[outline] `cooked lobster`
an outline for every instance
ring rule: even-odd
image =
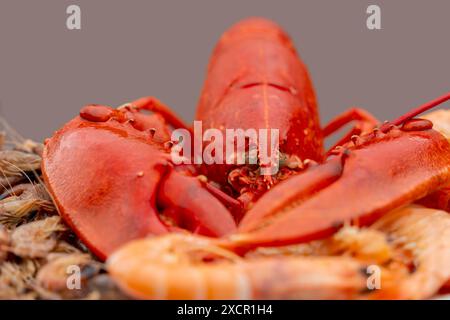
[[[220,164],[204,165],[174,164],[170,156],[173,146],[180,141],[170,141],[171,130],[180,128],[192,132],[170,109],[154,98],[144,98],[115,109],[105,106],[90,105],[83,108],[80,115],[65,125],[46,141],[42,168],[45,181],[63,217],[94,253],[104,259],[120,246],[133,239],[187,229],[191,232],[220,238],[220,248],[242,254],[257,247],[296,244],[327,237],[338,231],[344,224],[369,225],[392,210],[411,203],[447,186],[450,182],[450,145],[446,137],[432,129],[433,122],[415,116],[450,99],[449,93],[392,121],[381,123],[363,109],[352,109],[337,117],[324,127],[320,127],[315,94],[306,68],[299,58],[290,39],[282,29],[272,22],[262,19],[250,19],[239,23],[224,34],[214,51],[195,118],[202,122],[204,128],[224,131],[231,128],[278,129],[280,133],[278,173],[269,176],[261,173],[262,163],[237,165]],[[332,149],[324,151],[324,139],[352,121],[356,124]],[[243,152],[248,153],[251,146],[247,143]],[[153,111],[150,116],[141,110]]]

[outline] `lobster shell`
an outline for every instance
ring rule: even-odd
[[[226,129],[279,129],[280,151],[289,155],[296,155],[301,159],[323,160],[323,143],[315,94],[306,67],[299,58],[289,37],[279,26],[268,20],[257,18],[241,21],[223,34],[214,51],[208,67],[207,75],[196,113],[196,119],[201,121],[204,129],[214,128],[219,129],[224,133]],[[208,177],[222,184],[227,182],[230,165],[216,165],[212,168],[205,167]]]

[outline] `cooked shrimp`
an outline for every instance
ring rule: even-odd
[[[378,221],[372,227],[389,234],[393,245],[401,263],[410,265],[411,269],[410,273],[398,281],[395,290],[394,297],[402,299],[418,299],[429,298],[439,290],[446,282],[450,280],[450,216],[447,212],[434,209],[430,209],[419,206],[412,205],[405,208],[395,210]]]
[[[386,233],[370,228],[359,228],[355,226],[346,225],[331,237],[326,239],[313,241],[306,243],[276,247],[260,247],[246,254],[246,257],[255,257],[280,255],[289,256],[336,256],[341,255],[350,256],[372,264],[384,264],[392,258],[392,247],[388,241]]]
[[[385,298],[415,299],[432,297],[450,278],[450,217],[446,212],[415,206],[410,206],[392,212],[381,219],[368,230],[363,229],[363,237],[352,235],[358,239],[358,251],[363,249],[364,254],[363,258],[358,254],[353,257],[347,256],[318,256],[274,255],[264,256],[256,255],[243,258],[221,247],[217,240],[192,235],[176,234],[137,240],[126,245],[113,254],[107,262],[108,271],[124,291],[134,297],[150,299],[340,299]],[[373,250],[375,256],[373,260],[380,262],[381,289],[372,291],[367,289],[367,262],[370,258],[359,239],[380,239],[376,232],[382,232],[390,241],[390,260],[379,259],[379,250]],[[354,254],[355,246],[340,246],[344,255],[348,249]],[[337,240],[330,239],[329,244]],[[359,232],[352,229],[351,233]],[[367,243],[369,249],[372,243]]]
[[[54,216],[31,222],[20,226],[11,233],[11,246],[10,251],[14,253],[14,254],[23,258],[43,258],[47,256],[49,252],[55,249],[58,243],[57,239],[57,235],[61,232],[66,230],[66,228],[61,222],[61,218],[58,216]]]
[[[12,150],[2,150],[0,153],[0,170],[4,176],[22,176],[23,173],[29,171],[34,171],[40,169],[41,163],[41,158],[39,155],[20,151]]]
[[[165,236],[137,240],[124,246],[112,255],[107,262],[108,271],[123,290],[134,297],[150,299],[347,299],[360,297],[367,292],[367,283],[366,264],[349,257],[262,257],[250,259],[241,258],[215,244],[214,240],[197,236],[178,234],[170,234]],[[208,253],[222,259],[212,262],[205,261],[198,257],[208,257]]]
[[[433,122],[433,129],[437,130],[438,131],[442,134],[449,139],[450,139],[450,110],[440,109],[427,114],[422,117]]]

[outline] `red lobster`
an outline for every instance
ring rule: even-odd
[[[360,224],[368,224],[392,209],[417,200],[447,185],[450,180],[450,146],[446,138],[432,129],[432,124],[429,120],[411,119],[416,115],[449,99],[450,94],[428,103],[393,121],[380,125],[374,117],[360,109],[351,109],[321,129],[314,91],[305,67],[298,57],[289,37],[274,23],[261,19],[250,19],[236,25],[224,34],[214,52],[197,112],[197,119],[203,121],[203,127],[224,130],[228,128],[278,128],[280,133],[280,171],[274,176],[262,176],[259,165],[204,165],[200,168],[190,165],[174,165],[169,156],[170,146],[168,126],[190,130],[169,109],[154,98],[145,98],[116,109],[92,105],[82,108],[80,115],[67,124],[46,142],[42,167],[45,181],[64,219],[100,258],[105,258],[120,245],[132,239],[182,229],[211,236],[225,236],[229,247],[241,250],[264,245],[282,245],[326,237],[349,221]],[[323,152],[323,139],[351,121],[356,121],[355,126],[328,152]],[[237,212],[240,205],[245,208],[244,216],[237,229],[230,212]],[[141,110],[154,111],[153,115],[142,114]],[[216,183],[210,185],[201,173]]]

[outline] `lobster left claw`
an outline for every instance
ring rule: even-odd
[[[235,230],[235,222],[226,207],[217,199],[211,195],[197,177],[185,174],[182,170],[174,170],[167,146],[160,141],[169,137],[165,124],[157,114],[149,115],[141,114],[137,115],[135,110],[128,108],[114,109],[103,106],[87,106],[81,110],[80,115],[68,123],[51,138],[46,141],[43,157],[42,169],[45,182],[62,216],[67,223],[99,258],[104,259],[115,249],[130,240],[150,235],[164,234],[174,229],[183,228],[211,236],[221,236]],[[167,212],[179,212],[183,225],[177,225],[175,220],[163,214]]]

